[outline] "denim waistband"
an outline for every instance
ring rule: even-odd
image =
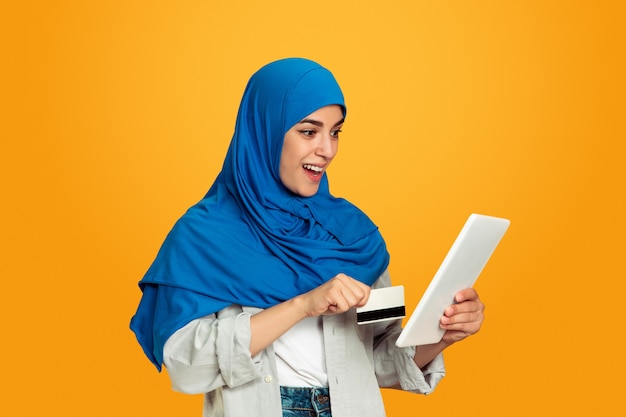
[[[329,389],[325,387],[290,387],[280,386],[282,406],[283,410],[303,411],[308,410],[316,413],[312,415],[325,416],[330,416],[330,400]]]

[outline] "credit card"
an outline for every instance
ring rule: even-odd
[[[365,324],[390,320],[401,318],[405,316],[404,287],[400,285],[385,288],[373,289],[370,294],[367,304],[356,309],[358,324]]]

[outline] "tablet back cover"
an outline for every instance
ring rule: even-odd
[[[399,347],[436,343],[441,340],[445,331],[439,327],[439,321],[445,309],[454,302],[454,295],[459,291],[466,288],[472,287],[511,223],[508,219],[473,213],[469,217],[430,283],[413,313],[410,317],[396,343]]]

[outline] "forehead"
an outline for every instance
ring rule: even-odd
[[[344,119],[344,114],[342,106],[336,105],[329,105],[318,109],[306,116],[298,122],[298,124],[305,123],[311,123],[316,125],[323,126],[330,124],[331,127],[343,123]]]

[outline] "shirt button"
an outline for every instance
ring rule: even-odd
[[[273,379],[271,375],[267,375],[264,377],[264,381],[267,383],[273,382],[272,381]]]

